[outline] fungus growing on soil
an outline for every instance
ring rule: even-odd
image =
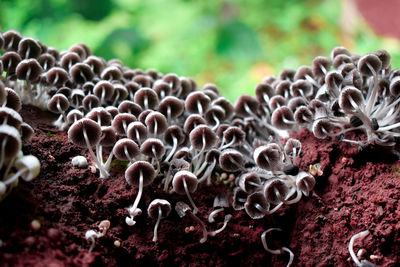
[[[265,250],[272,254],[278,255],[283,253],[284,251],[288,252],[290,257],[289,260],[288,264],[286,266],[288,267],[293,263],[294,255],[292,251],[288,248],[287,247],[283,247],[280,249],[270,249],[267,244],[266,237],[267,234],[272,231],[282,231],[282,229],[278,228],[269,228],[268,230],[264,231],[261,235],[261,239],[263,246]]]
[[[171,206],[169,202],[167,200],[163,199],[155,199],[149,204],[147,212],[149,217],[155,219],[157,219],[154,229],[153,242],[157,242],[158,240],[158,227],[161,219],[167,217],[169,214],[171,210]]]
[[[104,236],[110,227],[110,221],[108,220],[105,220],[101,221],[98,227],[100,231],[101,232],[97,232],[94,230],[88,230],[85,234],[85,238],[91,240],[91,245],[89,249],[89,253],[90,252],[94,249],[95,245],[95,240],[96,238],[100,238]]]
[[[361,263],[359,260],[353,249],[354,243],[356,239],[364,238],[366,236],[370,233],[369,230],[365,230],[352,236],[349,243],[348,249],[351,256],[351,257],[357,266],[362,267],[370,267],[377,266],[367,260],[361,260]]]
[[[193,220],[198,223],[202,231],[203,235],[204,236],[200,239],[200,243],[204,243],[207,241],[208,233],[208,232],[205,225],[203,221],[198,218],[192,211],[190,207],[185,203],[181,201],[178,201],[175,206],[175,210],[180,218],[182,218],[186,216],[187,214]]]
[[[193,208],[193,213],[196,214],[198,209],[193,200],[190,194],[196,191],[198,183],[198,179],[197,178],[192,172],[185,170],[179,170],[174,176],[172,181],[174,193],[175,192],[178,194],[182,195],[186,194]]]

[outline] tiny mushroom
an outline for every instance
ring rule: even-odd
[[[158,240],[158,226],[160,222],[161,219],[167,217],[171,211],[171,207],[170,203],[166,200],[162,199],[155,199],[149,204],[147,212],[149,217],[155,219],[157,219],[154,229],[153,242],[157,242]]]

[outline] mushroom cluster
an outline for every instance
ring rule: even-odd
[[[2,104],[3,123],[0,127],[1,166],[14,166],[23,179],[34,177],[39,171],[19,172],[33,167],[32,161],[24,161],[17,157],[21,144],[19,136],[24,133],[22,120],[16,119],[21,103],[34,105],[60,115],[53,123],[60,130],[68,130],[68,137],[73,144],[87,149],[102,178],[110,178],[112,174],[110,168],[113,158],[127,162],[125,173],[126,182],[137,189],[136,198],[127,210],[126,225],[135,226],[135,217],[141,215],[140,200],[147,186],[158,182],[163,193],[186,195],[191,207],[181,201],[175,209],[182,218],[187,213],[202,226],[204,235],[202,242],[223,230],[232,216],[227,214],[223,228],[212,232],[206,231],[204,223],[195,215],[198,209],[194,195],[198,187],[212,185],[228,174],[232,177],[233,187],[227,187],[226,197],[232,195],[231,199],[210,214],[210,224],[217,212],[223,211],[230,203],[235,210],[244,210],[254,220],[274,213],[283,206],[298,203],[303,196],[309,196],[315,185],[315,177],[298,167],[302,146],[299,140],[291,138],[283,140],[282,136],[307,128],[318,138],[332,137],[363,147],[370,144],[392,146],[399,135],[400,70],[391,70],[389,53],[382,50],[362,56],[351,53],[343,47],[333,48],[330,57],[316,57],[310,66],[302,66],[296,70],[286,69],[276,77],[269,76],[255,87],[255,97],[243,95],[233,104],[221,95],[216,85],[209,83],[200,88],[193,79],[171,73],[165,74],[152,70],[131,69],[115,58],[109,61],[93,55],[85,44],[77,44],[62,52],[11,30],[0,35],[0,48],[4,52],[0,59],[0,70],[6,74],[0,82],[0,100]],[[161,219],[167,217],[171,209],[169,200],[155,199],[147,209],[148,216],[156,220],[153,242],[158,240],[157,230]],[[349,138],[349,132],[363,132],[356,140]],[[17,147],[13,156],[8,152]]]

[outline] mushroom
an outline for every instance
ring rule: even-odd
[[[372,267],[377,266],[367,260],[361,260],[361,263],[358,259],[355,253],[353,248],[355,240],[360,238],[364,238],[366,236],[370,233],[369,230],[365,230],[352,236],[349,243],[348,249],[351,256],[351,257],[357,266],[362,267]]]
[[[179,170],[174,176],[172,182],[173,187],[173,191],[177,193],[178,194],[182,195],[186,194],[193,208],[193,213],[196,214],[198,209],[193,200],[190,194],[196,191],[198,183],[198,180],[196,176],[191,172],[187,170]]]
[[[264,231],[261,235],[261,239],[264,249],[272,254],[278,255],[283,253],[283,251],[284,251],[288,252],[290,257],[287,266],[288,267],[293,263],[294,255],[290,249],[286,247],[282,247],[281,249],[270,249],[267,244],[266,238],[266,234],[267,234],[272,231],[282,231],[282,229],[278,228],[269,228],[268,230]]]
[[[180,218],[182,218],[187,215],[190,215],[188,216],[199,224],[201,228],[203,233],[203,237],[200,239],[200,243],[203,243],[207,241],[208,233],[208,232],[204,223],[204,222],[199,219],[192,211],[190,207],[185,203],[180,201],[178,202],[177,202],[175,206],[175,210]]]
[[[100,231],[101,232],[97,232],[93,230],[89,230],[85,233],[85,237],[86,239],[90,239],[92,243],[89,249],[89,253],[90,252],[94,249],[95,243],[95,238],[99,238],[104,236],[109,228],[110,228],[110,221],[108,220],[104,220],[102,221],[101,221],[98,227]]]
[[[149,204],[147,212],[149,217],[155,219],[157,218],[156,224],[155,224],[153,237],[152,241],[157,243],[158,239],[157,231],[161,219],[167,217],[171,211],[171,207],[170,203],[166,200],[162,199],[155,199]]]
[[[15,161],[14,166],[16,168],[17,172],[11,176],[6,178],[7,179],[3,181],[5,185],[8,185],[14,182],[17,178],[21,177],[24,180],[29,182],[30,181],[38,176],[40,171],[40,163],[38,159],[34,156],[32,155],[27,155],[20,158]]]

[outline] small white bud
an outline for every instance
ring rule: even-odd
[[[82,156],[79,155],[72,158],[71,162],[74,167],[79,168],[84,168],[88,166],[88,163],[86,158]]]

